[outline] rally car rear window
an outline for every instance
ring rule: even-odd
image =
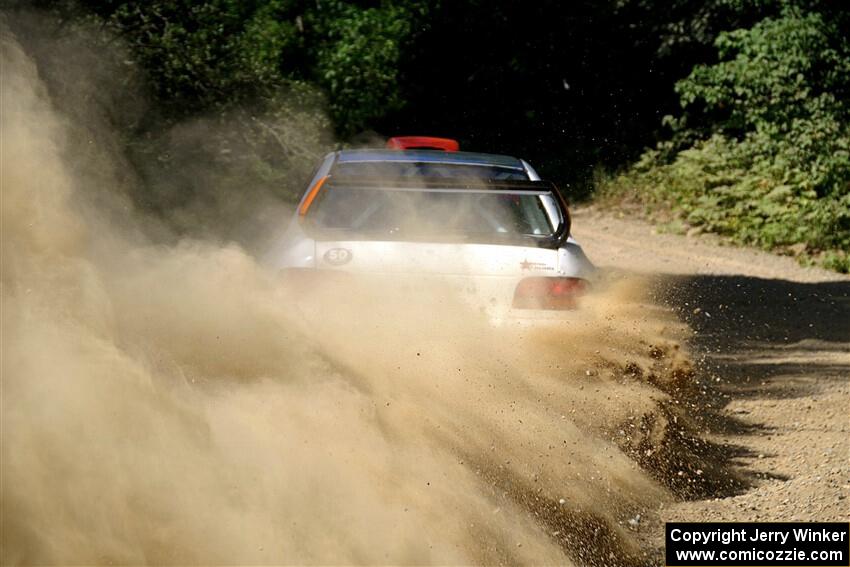
[[[322,190],[310,208],[308,220],[312,230],[344,233],[347,238],[476,242],[484,243],[504,241],[551,239],[557,235],[564,222],[556,198],[548,192],[514,192],[504,191],[428,189],[396,191],[384,189],[352,188]]]

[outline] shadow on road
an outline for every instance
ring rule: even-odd
[[[711,351],[718,349],[726,352],[765,347],[783,347],[795,343],[804,343],[809,350],[821,350],[819,343],[841,343],[846,352],[850,347],[850,281],[806,283],[738,276],[665,276],[659,292],[659,300],[680,311],[683,317],[697,333],[697,344]],[[814,345],[806,341],[818,341]]]
[[[694,387],[678,393],[680,401],[697,410],[692,416],[704,433],[718,435],[743,435],[772,434],[773,427],[746,421],[724,409],[732,400],[752,398],[783,399],[817,394],[825,382],[847,380],[850,375],[850,281],[804,283],[739,276],[671,276],[662,277],[656,291],[656,300],[676,310],[695,332],[691,346],[698,361]],[[746,447],[711,443],[712,457],[730,463],[749,456]],[[741,484],[728,483],[727,489],[715,484],[713,496],[727,496],[738,492],[755,479],[754,475],[746,470],[739,470]]]
[[[846,380],[850,374],[850,281],[803,283],[738,276],[667,276],[660,285],[658,300],[677,310],[696,333],[693,342],[696,352],[704,357],[703,371],[723,377],[722,391],[733,398],[751,397],[780,398],[804,396],[816,391],[822,381]]]

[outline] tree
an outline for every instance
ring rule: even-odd
[[[777,17],[767,17],[750,28],[724,32],[716,38],[717,63],[696,65],[689,76],[675,85],[684,113],[667,121],[675,131],[672,139],[646,155],[636,169],[618,182],[643,187],[652,199],[664,199],[673,205],[690,224],[768,248],[790,249],[801,245],[808,255],[820,255],[826,264],[846,271],[850,262],[850,124],[850,41],[847,34],[848,15],[831,12],[829,3],[822,9],[804,8],[790,2]]]

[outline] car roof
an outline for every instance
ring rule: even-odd
[[[522,162],[517,158],[503,155],[467,152],[450,152],[435,150],[405,150],[364,149],[360,150],[343,150],[338,152],[337,163],[395,162],[440,163],[446,164],[490,166],[521,170],[525,169]]]

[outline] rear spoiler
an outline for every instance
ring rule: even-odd
[[[560,197],[560,192],[552,182],[546,181],[511,180],[496,180],[481,178],[408,177],[398,178],[375,177],[361,176],[341,176],[329,175],[325,184],[327,188],[350,189],[371,189],[405,191],[428,190],[465,191],[509,191],[513,192],[554,193]]]

